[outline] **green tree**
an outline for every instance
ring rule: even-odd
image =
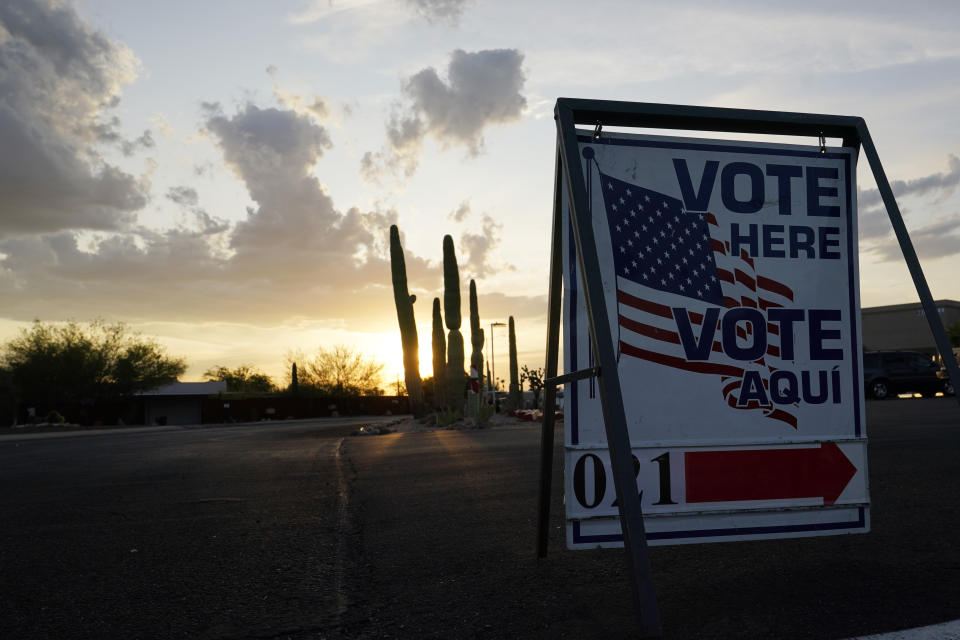
[[[227,383],[227,391],[232,392],[259,393],[268,393],[276,390],[274,383],[268,375],[247,364],[242,364],[233,369],[223,366],[212,367],[204,373],[205,379],[213,381],[222,381]]]
[[[946,327],[946,332],[951,345],[951,346],[956,347],[960,347],[960,322],[956,322]]]
[[[299,352],[293,352],[287,355],[287,364],[298,363],[298,378],[301,391],[311,389],[316,392],[334,395],[382,395],[381,376],[384,364],[368,358],[344,345],[336,345],[328,349],[320,347],[312,357]]]
[[[7,372],[18,399],[25,404],[49,409],[73,403],[117,398],[156,388],[175,381],[187,368],[184,358],[172,358],[154,340],[132,331],[123,323],[108,324],[100,319],[83,325],[72,321],[62,325],[37,321],[2,346],[2,366]]]
[[[530,369],[525,364],[522,368],[521,379],[526,381],[534,396],[533,403],[533,409],[539,408],[540,394],[544,385],[543,381],[544,371],[542,367],[535,369]],[[522,381],[521,386],[522,389]]]

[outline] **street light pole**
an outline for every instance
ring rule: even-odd
[[[491,404],[496,405],[496,381],[495,370],[494,327],[503,327],[508,325],[502,322],[492,322],[490,326],[491,367],[492,389]]]

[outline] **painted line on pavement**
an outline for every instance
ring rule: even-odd
[[[338,498],[336,522],[337,540],[337,550],[334,567],[334,584],[337,606],[336,616],[339,621],[347,609],[347,598],[344,590],[345,568],[345,555],[347,551],[347,531],[349,515],[348,507],[349,491],[343,468],[342,454],[344,438],[342,438],[336,443],[334,456],[338,480]]]

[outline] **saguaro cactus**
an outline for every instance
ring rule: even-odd
[[[410,295],[408,290],[404,256],[399,236],[399,231],[397,225],[390,225],[390,241],[392,280],[403,349],[403,354],[405,381],[410,404],[411,412],[418,416],[423,413],[423,397],[421,380],[419,372],[418,341],[413,305],[416,296]]]
[[[440,298],[433,298],[433,314],[432,337],[434,393],[434,405],[438,410],[447,404],[446,381],[446,341],[443,329]]]
[[[509,392],[510,402],[513,409],[522,409],[522,390],[520,389],[517,356],[515,325],[513,316],[509,316],[509,373],[510,377],[509,386]]]
[[[483,359],[484,333],[480,325],[476,286],[475,281],[471,278],[469,288],[469,298],[470,318],[471,340],[472,347],[471,360],[471,368],[477,370],[478,382],[478,388],[482,388],[481,382],[483,378]]]
[[[444,318],[448,329],[447,350],[447,387],[450,411],[457,412],[461,411],[463,406],[464,381],[464,346],[463,337],[460,331],[461,321],[459,279],[459,272],[455,254],[453,240],[450,235],[445,235],[443,239],[444,291]]]

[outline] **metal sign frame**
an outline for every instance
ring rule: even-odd
[[[627,564],[642,637],[660,637],[661,627],[651,571],[641,505],[634,487],[633,461],[615,351],[605,304],[602,299],[602,282],[594,234],[587,207],[587,190],[580,166],[576,125],[588,125],[598,130],[606,126],[801,136],[819,138],[842,138],[844,147],[863,148],[941,355],[955,389],[960,381],[960,372],[906,227],[864,119],[859,117],[646,103],[559,98],[555,107],[557,145],[549,285],[544,400],[541,442],[537,551],[540,558],[547,555],[557,385],[596,376],[617,497]],[[598,366],[558,376],[562,291],[562,227],[561,190],[567,185],[574,240],[583,287],[591,341]]]

